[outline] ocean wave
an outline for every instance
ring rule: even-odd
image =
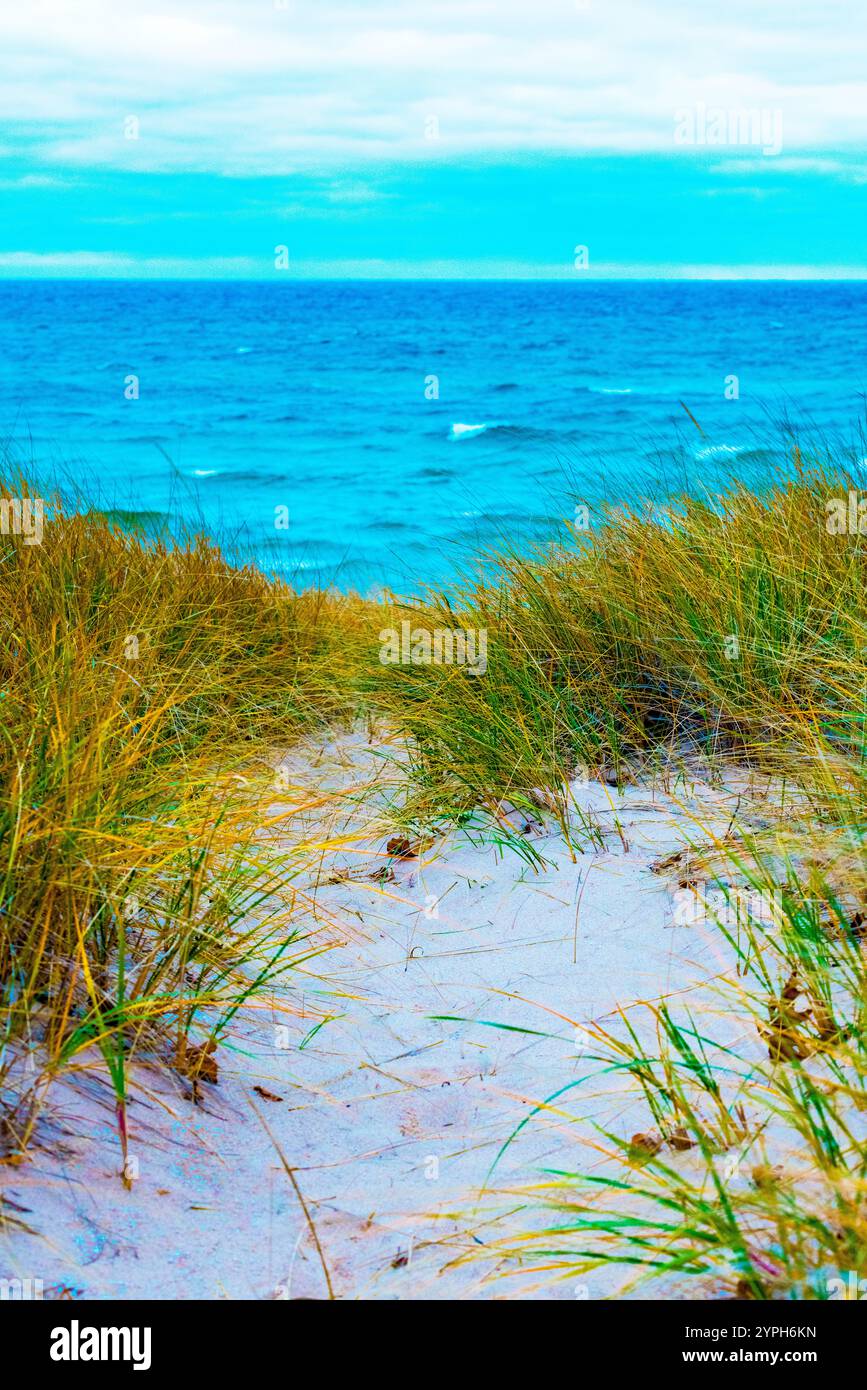
[[[490,426],[486,423],[470,424],[457,422],[451,425],[450,434],[451,438],[457,440],[465,438],[473,437],[488,430]]]
[[[694,456],[697,460],[706,459],[723,459],[738,455],[744,452],[745,446],[739,445],[718,444],[705,447],[696,451]]]
[[[251,483],[265,486],[273,482],[274,476],[266,467],[260,468],[242,468],[235,469],[228,468],[221,471],[227,483]]]
[[[400,518],[393,518],[377,517],[376,519],[362,523],[365,530],[373,530],[380,532],[415,529],[415,524],[404,520]]]
[[[286,558],[275,557],[268,552],[264,551],[268,566],[273,570],[292,573],[301,571],[305,572],[318,568],[317,562],[292,557]]]
[[[475,438],[483,434],[489,438],[495,438],[501,442],[565,444],[582,439],[582,431],[558,428],[551,428],[504,422],[488,422],[483,424],[452,424],[449,437],[453,440],[465,440]]]

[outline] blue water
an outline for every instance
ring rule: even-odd
[[[785,460],[792,422],[846,446],[856,464],[866,451],[858,441],[867,377],[862,347],[867,285],[858,283],[285,282],[270,283],[0,282],[0,432],[13,457],[81,485],[87,497],[105,505],[199,522],[302,584],[321,582],[366,591],[383,583],[404,591],[452,576],[465,554],[506,542],[522,546],[551,535],[573,511],[574,497],[634,501],[641,494],[702,487]],[[726,400],[723,386],[730,373],[739,378],[739,400]],[[139,378],[139,399],[125,399],[125,380]],[[288,508],[288,529],[275,529],[276,507]]]

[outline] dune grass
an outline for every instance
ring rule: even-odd
[[[403,611],[416,625],[487,633],[487,671],[476,677],[457,665],[383,665],[375,682],[375,698],[413,739],[418,810],[454,814],[478,805],[495,808],[504,797],[520,805],[540,790],[556,808],[564,784],[579,771],[612,779],[660,764],[688,743],[710,756],[730,756],[804,776],[824,747],[864,760],[867,710],[867,537],[831,534],[826,527],[828,499],[844,497],[854,485],[843,471],[799,461],[793,478],[772,480],[760,495],[735,484],[724,496],[685,499],[651,511],[642,506],[609,509],[556,545],[529,557],[500,555],[496,577],[465,582],[452,596],[433,595]]]
[[[528,1215],[525,1234],[492,1241],[484,1258],[552,1280],[579,1284],[605,1265],[621,1269],[621,1291],[654,1292],[654,1280],[675,1281],[681,1296],[769,1299],[859,1299],[867,1288],[867,1031],[865,1027],[867,864],[864,820],[848,821],[838,813],[832,823],[810,797],[756,834],[745,829],[710,844],[716,866],[713,875],[692,886],[709,930],[716,930],[727,947],[728,967],[684,1000],[651,1002],[626,1008],[612,1022],[578,1025],[587,1042],[581,1078],[540,1101],[538,1109],[562,1120],[563,1163],[540,1175],[538,1183],[506,1195]],[[611,1085],[617,1096],[611,1115],[624,1115],[628,1097],[637,1103],[641,1129],[574,1126],[582,1090],[604,1093]]]
[[[508,805],[553,814],[577,853],[592,843],[592,828],[575,820],[567,786],[576,775],[616,781],[659,775],[670,785],[695,755],[712,776],[729,762],[764,769],[781,797],[759,842],[745,813],[718,849],[730,873],[781,895],[773,921],[719,927],[733,958],[729,975],[685,1018],[658,1004],[594,1039],[599,1067],[630,1079],[647,1110],[648,1144],[615,1133],[598,1136],[610,1176],[594,1186],[578,1160],[520,1196],[535,1215],[527,1240],[497,1252],[570,1280],[607,1261],[644,1274],[710,1277],[745,1297],[822,1296],[828,1269],[865,1269],[865,1086],[863,914],[867,912],[865,730],[867,711],[866,537],[828,528],[829,505],[857,488],[844,470],[796,458],[792,477],[771,480],[761,494],[734,483],[726,495],[606,510],[534,555],[502,554],[478,577],[411,603],[298,592],[251,569],[229,565],[205,538],[172,544],[124,532],[106,515],[50,512],[41,546],[0,536],[3,754],[0,1070],[6,1151],[24,1149],[45,1087],[61,1066],[99,1048],[117,1093],[119,1138],[124,1147],[126,1071],[134,1055],[158,1055],[195,1085],[207,1078],[219,1032],[242,1002],[315,946],[299,938],[294,884],[300,852],[265,853],[257,831],[273,781],[274,753],[308,730],[374,710],[410,743],[403,823],[420,829],[481,815],[500,828]],[[383,633],[407,619],[416,629],[486,633],[486,670],[475,676],[459,664],[383,664]]]

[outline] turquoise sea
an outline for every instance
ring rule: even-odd
[[[0,284],[0,426],[8,458],[102,506],[142,515],[147,526],[199,525],[302,584],[322,582],[366,591],[383,584],[405,591],[452,576],[467,553],[505,543],[523,546],[554,533],[577,499],[622,501],[717,485],[732,475],[759,476],[790,458],[795,432],[843,449],[856,469],[867,452],[861,441],[867,374],[862,348],[867,284],[824,282],[593,282],[249,282],[7,281]]]

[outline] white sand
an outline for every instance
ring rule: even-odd
[[[359,842],[325,856],[315,894],[324,934],[341,944],[306,967],[303,990],[307,1018],[286,1017],[279,991],[270,1006],[240,1015],[218,1048],[219,1083],[204,1086],[201,1106],[184,1099],[181,1080],[159,1068],[136,1067],[128,1122],[139,1175],[129,1192],[121,1185],[112,1090],[94,1068],[54,1087],[46,1110],[54,1138],[20,1167],[3,1172],[5,1195],[24,1207],[40,1239],[16,1235],[0,1245],[0,1272],[40,1278],[55,1292],[64,1287],[89,1297],[252,1298],[325,1295],[324,1275],[299,1200],[252,1105],[257,1107],[293,1169],[315,1225],[335,1293],[343,1298],[506,1297],[532,1293],[537,1276],[483,1258],[453,1264],[461,1256],[483,1255],[493,1236],[490,1202],[476,1202],[502,1144],[539,1101],[594,1070],[573,1024],[609,1017],[618,1004],[688,991],[720,966],[718,932],[674,925],[670,882],[651,870],[654,859],[700,837],[692,811],[725,830],[732,798],[701,785],[682,806],[646,788],[613,789],[595,784],[575,791],[576,802],[603,826],[605,850],[572,857],[559,834],[538,826],[528,837],[550,866],[536,874],[512,852],[474,845],[459,831],[418,859],[393,863],[395,881],[381,884],[369,876],[384,864],[386,836],[369,806],[349,817]],[[575,1168],[588,1157],[575,1142],[596,1118],[624,1136],[649,1126],[647,1112],[630,1100],[600,1097],[592,1081],[565,1094],[560,1113],[538,1114],[506,1150],[489,1181],[497,1189],[532,1182],[544,1166]],[[382,765],[356,733],[292,762],[299,781],[350,790]],[[585,1277],[583,1295],[598,1298],[616,1289],[623,1275],[598,1271]],[[500,1234],[533,1224],[526,1212],[503,1218]],[[299,1050],[297,1046],[323,1013],[336,1015]],[[289,1024],[291,1047],[281,1047],[278,1024]],[[552,1294],[575,1298],[575,1287],[560,1283]],[[256,1084],[281,1099],[271,1102],[253,1091]],[[506,1211],[520,1203],[505,1197],[494,1204]],[[298,972],[286,984],[297,1002]],[[326,882],[349,866],[349,881]],[[431,1015],[452,1015],[469,1022],[437,1021]]]

